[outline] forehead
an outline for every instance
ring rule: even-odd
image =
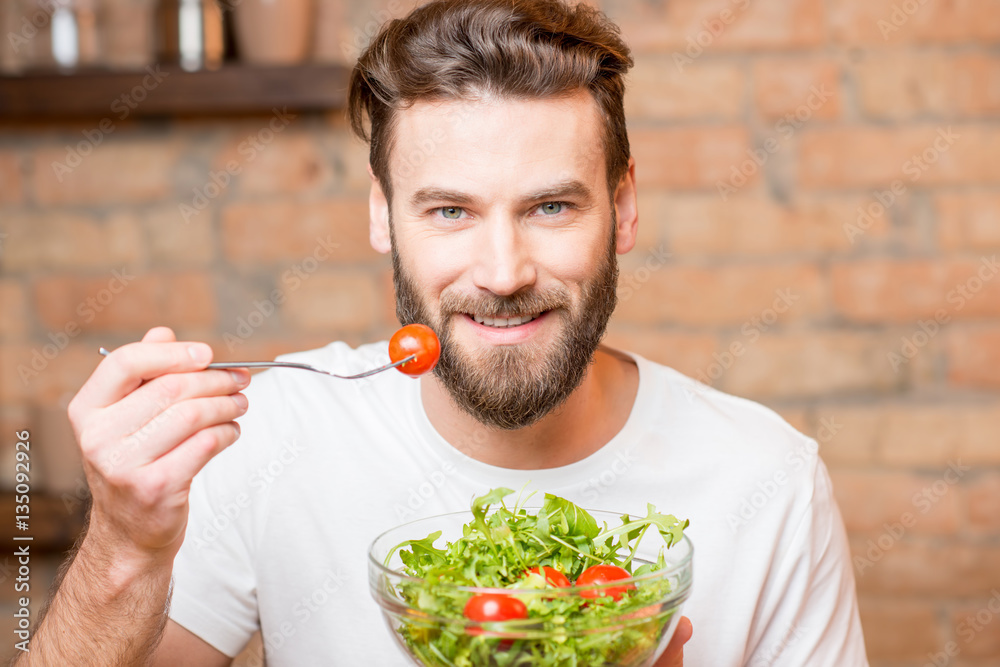
[[[393,147],[390,157],[390,171],[394,192],[404,195],[419,188],[438,187],[472,193],[481,198],[494,200],[561,181],[577,180],[588,184],[594,192],[603,192],[605,159],[602,138],[602,120],[597,103],[587,91],[581,90],[565,97],[519,100],[488,98],[469,100],[422,101],[397,113]]]

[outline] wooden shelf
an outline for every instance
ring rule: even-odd
[[[66,75],[52,73],[0,77],[0,118],[34,119],[92,117],[119,120],[127,110],[128,117],[147,116],[257,113],[270,111],[275,107],[302,111],[339,109],[345,106],[349,69],[340,65],[305,64],[285,67],[266,67],[239,65],[228,65],[216,70],[188,72],[174,66],[152,66],[147,71],[131,72],[84,71]]]

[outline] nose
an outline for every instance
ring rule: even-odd
[[[495,219],[487,222],[479,227],[480,236],[476,240],[474,268],[472,276],[475,286],[501,296],[512,295],[527,286],[534,284],[537,275],[532,257],[532,248],[526,236],[527,232],[516,219]]]

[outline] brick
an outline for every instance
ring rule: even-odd
[[[104,143],[82,158],[79,166],[70,169],[68,173],[56,173],[57,163],[66,164],[68,147],[38,149],[34,156],[33,185],[36,199],[42,205],[67,204],[139,203],[165,199],[172,190],[171,177],[180,157],[178,147],[174,142],[160,141],[112,139],[106,138]]]
[[[964,604],[950,615],[950,623],[964,658],[989,658],[994,663],[1000,652],[1000,587],[995,586],[983,592],[976,604]]]
[[[727,50],[796,48],[819,44],[825,37],[825,17],[822,3],[816,0],[760,0],[752,3],[734,2],[730,0],[685,0],[653,3],[636,0],[606,0],[600,4],[611,18],[620,24],[625,40],[637,51],[667,51],[696,60],[701,54]]]
[[[938,233],[938,242],[943,249],[950,250],[993,251],[1000,249],[1000,194],[988,191],[964,191],[936,195],[934,202]]]
[[[904,466],[944,466],[953,459],[960,459],[959,451],[966,436],[966,417],[962,410],[949,406],[913,405],[909,406],[897,406],[881,409],[879,436],[879,460],[889,465]]]
[[[317,149],[318,137],[312,133],[307,134],[287,127],[280,133],[271,132],[269,125],[275,118],[262,119],[224,149],[214,162],[214,171],[235,174],[233,182],[237,184],[239,192],[250,194],[294,194],[320,191],[332,182],[332,169]],[[210,182],[209,174],[205,174],[202,186]],[[271,142],[264,141],[268,137],[272,138]]]
[[[870,188],[883,192],[896,183],[897,194],[913,188],[940,185],[1000,182],[1000,173],[992,165],[1000,145],[1000,130],[993,127],[955,124],[942,124],[885,128],[857,126],[828,129],[805,129],[800,135],[800,186],[807,188]],[[888,201],[893,192],[883,196]]]
[[[148,245],[148,257],[151,262],[173,268],[188,266],[204,266],[210,263],[217,255],[212,222],[209,217],[193,217],[187,222],[176,206],[166,206],[151,209],[138,214],[135,223],[139,225],[145,234]],[[130,221],[134,219],[132,213],[123,213],[120,218]]]
[[[61,350],[48,339],[44,338],[21,343],[0,344],[0,402],[9,403],[22,401],[34,403],[53,403],[59,401],[67,402],[76,393],[96,367],[100,360],[93,345],[84,344],[78,339],[70,339],[66,347]]]
[[[927,654],[936,651],[944,644],[945,638],[938,623],[935,604],[922,601],[860,598],[859,611],[864,630],[867,653],[870,660],[888,659],[899,660],[909,659],[918,660],[926,658]]]
[[[966,508],[968,529],[974,534],[988,537],[1000,533],[1000,512],[997,511],[1000,506],[1000,473],[993,471],[982,471],[963,486],[963,504]]]
[[[950,328],[947,335],[947,348],[948,382],[957,386],[991,389],[1000,388],[1000,326],[994,325],[980,328]]]
[[[27,302],[24,286],[19,281],[4,279],[0,279],[0,339],[7,338],[11,339],[23,337],[29,328]]]
[[[369,245],[368,203],[361,199],[346,198],[307,203],[284,201],[264,203],[239,203],[226,207],[222,217],[222,246],[225,257],[237,264],[301,261],[309,257],[327,262],[379,262],[382,256]]]
[[[24,188],[22,174],[22,165],[20,157],[14,153],[3,151],[0,155],[0,204],[17,204],[24,201]]]
[[[131,273],[127,269],[116,275],[82,279],[76,276],[64,275],[40,279],[35,285],[35,304],[41,324],[51,332],[68,331],[75,325],[83,332],[141,333],[153,326],[166,324],[172,327],[213,327],[217,321],[217,308],[212,278],[207,274],[199,272],[155,273]]]
[[[826,307],[826,286],[817,267],[807,264],[764,266],[728,265],[710,269],[669,264],[646,271],[622,272],[619,282],[619,303],[616,316],[623,322],[649,324],[731,325],[740,327],[740,337],[746,343],[775,326],[781,326],[813,316]]]
[[[673,368],[686,375],[691,376],[708,366],[712,360],[711,355],[717,348],[717,341],[714,335],[656,331],[645,328],[636,328],[617,324],[617,320],[613,319],[604,343],[611,347],[635,353],[647,359]]]
[[[15,214],[5,218],[5,230],[8,235],[3,241],[4,251],[0,256],[0,263],[6,272],[32,271],[38,269],[100,269],[138,263],[143,257],[143,245],[138,225],[126,219],[102,221],[92,216],[58,212]]]
[[[696,63],[682,69],[676,66],[672,59],[664,54],[637,55],[635,67],[629,73],[628,93],[625,99],[625,111],[629,120],[649,120],[706,119],[737,120],[742,114],[746,78],[739,64],[720,62]]]
[[[734,197],[724,202],[714,195],[678,195],[656,192],[640,196],[641,224],[660,225],[662,236],[672,252],[685,257],[704,255],[737,256],[818,255],[848,250],[852,247],[844,222],[858,217],[858,209],[867,202],[858,197],[803,199],[784,205],[767,198],[749,197]],[[889,230],[889,221],[884,214],[872,219],[865,238],[884,238]]]
[[[884,45],[942,43],[966,43],[972,41],[992,42],[1000,36],[1000,26],[995,18],[1000,10],[1000,3],[996,0],[961,0],[946,3],[934,2],[903,3],[898,0],[837,0],[831,7],[830,19],[831,33],[836,41],[847,44],[871,44]],[[904,4],[917,5],[909,11],[902,10]]]
[[[985,404],[967,408],[965,412],[965,436],[960,444],[959,454],[963,461],[975,465],[987,465],[1000,466],[1000,449],[997,445],[996,435],[1000,430],[1000,404],[992,401]]]
[[[885,548],[879,547],[874,541],[864,536],[850,539],[858,590],[860,594],[925,595],[946,597],[977,596],[997,585],[996,564],[1000,558],[1000,547],[990,544],[969,544],[948,540],[904,537]]]
[[[817,422],[821,425],[828,425],[822,433],[813,434],[821,444],[820,453],[824,461],[832,467],[859,467],[871,465],[875,458],[879,440],[881,409],[839,405],[827,405],[816,408]]]
[[[886,339],[878,335],[843,331],[809,331],[774,335],[766,334],[747,348],[743,355],[733,360],[729,369],[724,371],[717,386],[728,392],[757,399],[802,398],[829,395],[884,391],[896,385],[897,379],[885,356]]]
[[[734,172],[738,173],[741,163],[749,159],[747,151],[751,149],[747,129],[737,126],[720,126],[676,129],[635,129],[630,131],[630,146],[636,161],[636,179],[640,187],[660,187],[682,189],[716,189],[719,182],[728,181]],[[757,182],[759,172],[752,172],[747,183]]]
[[[798,56],[793,58],[762,58],[755,60],[753,67],[754,99],[758,113],[764,118],[773,120],[787,117],[787,125],[776,127],[780,130],[814,120],[828,120],[838,118],[841,114],[843,93],[841,89],[839,63],[829,59],[805,59]]]
[[[852,71],[857,82],[859,104],[863,114],[871,118],[900,120],[923,116],[937,116],[951,118],[993,116],[1000,110],[1000,88],[994,84],[1000,77],[1000,56],[983,53],[966,53],[955,55],[938,52],[911,52],[895,50],[864,52]]]
[[[377,291],[371,276],[361,272],[338,272],[320,271],[303,281],[300,288],[289,293],[282,311],[290,325],[307,333],[324,331],[332,337],[342,332],[362,332],[370,327],[375,316]]]
[[[924,475],[896,472],[858,471],[834,470],[831,474],[834,490],[847,530],[854,534],[863,533],[873,538],[886,531],[885,525],[901,524],[907,535],[950,535],[958,529],[958,491],[955,484],[948,484],[942,474]]]
[[[979,260],[932,261],[928,260],[905,261],[873,260],[833,264],[831,271],[833,302],[838,312],[851,321],[913,323],[921,321],[944,323],[954,320],[1000,316],[1000,265],[985,257]],[[935,335],[941,328],[932,322],[928,325]]]

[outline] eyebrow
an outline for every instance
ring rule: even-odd
[[[562,198],[576,198],[589,202],[594,199],[590,188],[580,180],[571,179],[556,183],[550,186],[529,194],[521,199],[520,203],[524,204],[547,200],[554,200]],[[410,207],[418,208],[430,202],[445,201],[459,205],[474,204],[478,202],[478,198],[467,193],[430,186],[418,189],[409,199]]]

